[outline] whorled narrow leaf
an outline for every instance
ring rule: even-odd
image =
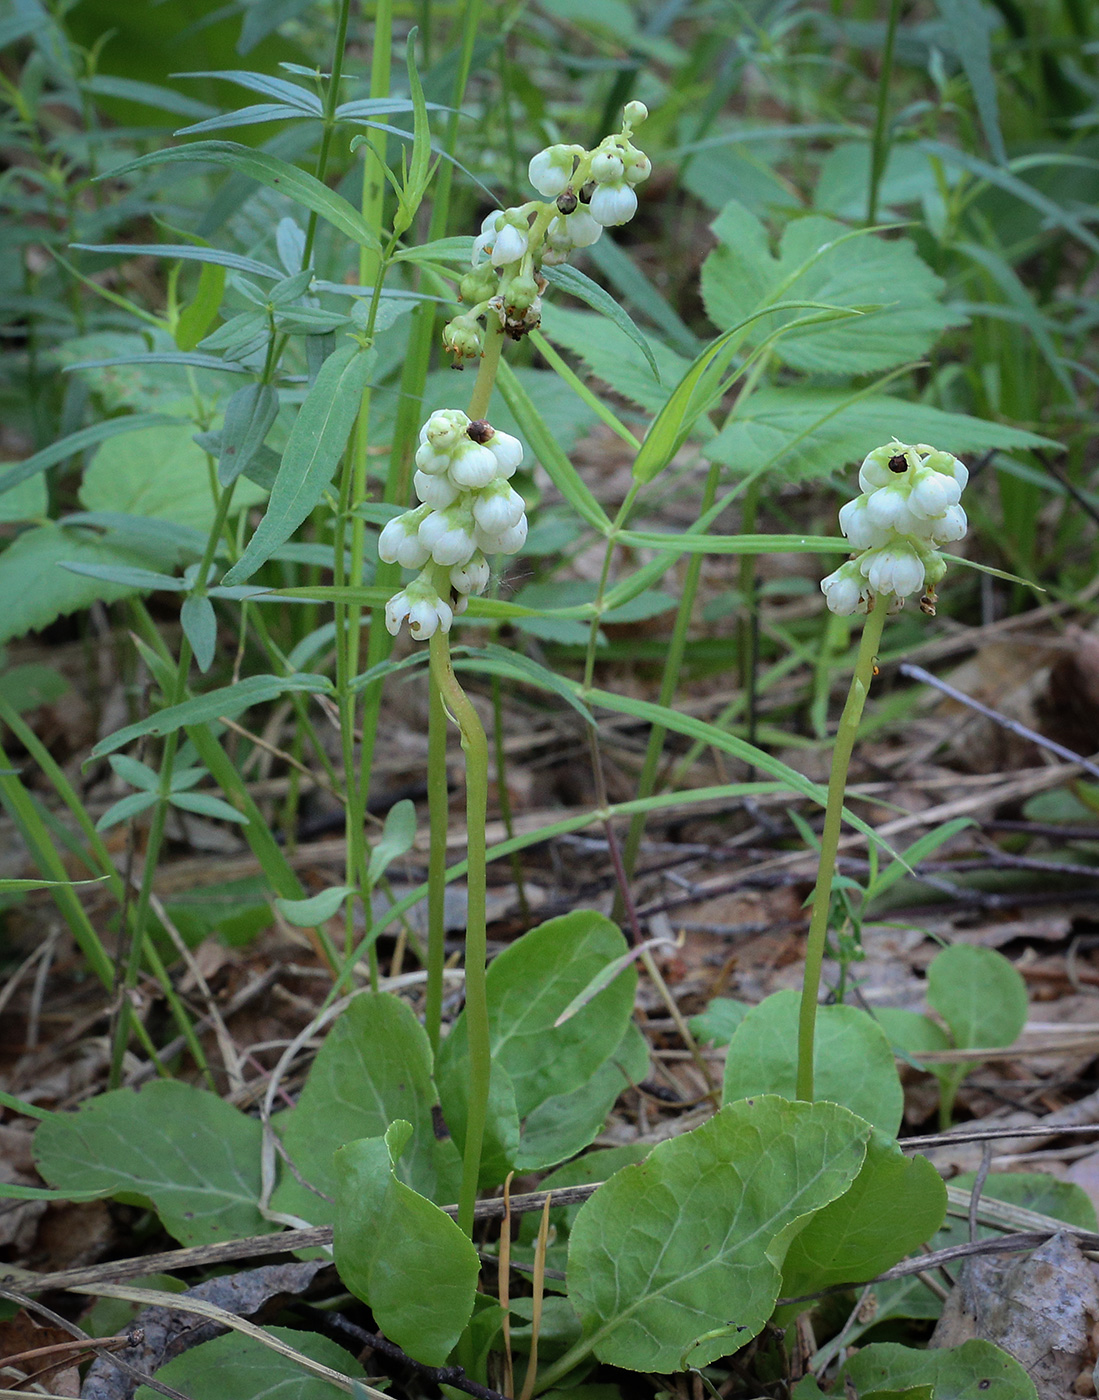
[[[326,359],[296,418],[271,493],[266,512],[240,560],[226,574],[223,582],[230,586],[246,581],[294,532],[309,515],[332,478],[346,445],[373,362],[373,353],[349,339]]]
[[[151,152],[111,171],[111,179],[117,179],[138,170],[161,164],[204,163],[225,167],[273,189],[316,213],[356,244],[376,249],[380,246],[376,236],[351,204],[308,173],[268,153],[231,142],[205,141]]]

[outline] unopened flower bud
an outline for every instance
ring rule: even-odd
[[[626,104],[624,111],[624,121],[631,127],[636,127],[642,124],[647,119],[649,114],[648,109],[644,103],[638,100],[633,100]]]
[[[464,274],[459,283],[459,296],[466,305],[475,306],[489,299],[497,291],[498,275],[490,263],[483,263]]]
[[[467,314],[455,317],[445,326],[442,338],[444,349],[455,357],[456,361],[479,358],[483,353],[483,336],[480,326],[475,318]]]
[[[632,156],[627,157],[624,174],[627,181],[632,187],[648,179],[652,169],[651,162],[647,156],[640,152],[635,151]]]
[[[594,156],[591,165],[591,177],[598,183],[614,183],[619,181],[623,178],[625,169],[623,161],[616,151],[610,150],[600,150]]]

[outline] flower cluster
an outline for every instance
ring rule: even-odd
[[[633,130],[649,115],[643,103],[634,100],[626,105],[621,132],[608,136],[591,152],[578,145],[555,144],[537,153],[529,163],[529,180],[545,201],[534,200],[515,207],[490,211],[473,243],[472,269],[460,280],[460,297],[470,308],[450,322],[444,330],[444,346],[458,365],[483,353],[482,317],[494,317],[502,329],[517,340],[540,324],[541,295],[547,285],[540,268],[565,262],[572,250],[594,245],[605,227],[627,223],[638,209],[635,187],[651,174],[651,161],[631,141]]]
[[[469,596],[483,593],[490,579],[487,555],[517,553],[527,537],[525,501],[508,483],[524,457],[520,441],[483,420],[472,421],[461,410],[449,409],[434,412],[419,434],[414,487],[421,505],[389,521],[380,533],[377,550],[382,561],[422,571],[386,605],[386,627],[395,636],[407,617],[412,638],[424,641],[437,631],[449,632],[455,614],[465,611]]]
[[[969,476],[966,467],[954,456],[924,444],[908,445],[896,441],[872,451],[864,460],[858,478],[863,493],[840,508],[840,527],[858,553],[820,583],[830,611],[845,615],[868,610],[874,595],[889,595],[899,608],[906,597],[922,591],[921,609],[933,615],[935,607],[935,587],[947,570],[937,546],[964,538],[968,523],[959,499]]]

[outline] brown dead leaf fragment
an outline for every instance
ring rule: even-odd
[[[0,1388],[15,1389],[22,1380],[37,1377],[52,1394],[76,1398],[80,1393],[79,1371],[66,1354],[71,1354],[73,1338],[70,1333],[59,1328],[39,1325],[26,1311],[21,1311],[13,1317],[0,1322]],[[59,1353],[51,1353],[50,1348],[60,1348]],[[49,1370],[48,1378],[41,1373]]]
[[[1007,1261],[999,1256],[978,1256],[966,1261],[934,1333],[931,1346],[946,1348],[976,1338],[993,1342],[1015,1357],[1027,1370],[1041,1400],[1063,1400],[1079,1392],[1075,1386],[1082,1373],[1089,1375],[1095,1361],[1094,1330],[1099,1320],[1099,1268],[1084,1257],[1072,1236],[1060,1233],[1029,1255]]]

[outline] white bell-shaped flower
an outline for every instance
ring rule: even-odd
[[[487,535],[498,535],[517,524],[525,509],[525,503],[522,497],[508,485],[506,481],[500,480],[493,483],[475,495],[472,506],[473,517],[480,530]]]
[[[960,504],[949,507],[942,516],[932,522],[932,529],[930,537],[935,544],[943,544],[955,542],[964,538],[967,532],[968,521],[964,510]]]
[[[867,497],[863,495],[847,503],[839,511],[839,522],[842,533],[848,538],[854,548],[860,550],[865,548],[879,546],[888,542],[889,530],[876,524],[870,519],[867,509]]]
[[[523,446],[519,439],[507,433],[497,429],[485,445],[492,453],[496,459],[498,468],[498,476],[503,479],[510,479],[523,461]]]
[[[503,210],[498,209],[492,211],[483,219],[479,236],[473,240],[471,262],[475,268],[479,265],[485,255],[491,256],[495,241],[497,224],[504,214]]]
[[[463,564],[471,558],[476,547],[472,513],[464,501],[460,500],[446,509],[432,511],[419,526],[418,536],[421,543],[427,549],[436,564],[447,566]]]
[[[447,634],[452,626],[453,610],[449,603],[440,597],[429,579],[423,574],[389,600],[384,611],[387,631],[393,636],[397,635],[403,622],[408,619],[410,633],[415,640],[428,640],[437,630]]]
[[[519,227],[513,222],[505,222],[497,230],[490,256],[494,266],[501,267],[521,260],[527,251],[529,243],[529,230]]]
[[[916,473],[908,496],[908,506],[911,513],[919,519],[928,519],[941,516],[951,507],[959,503],[962,489],[955,478],[931,469],[923,468]]]
[[[496,554],[513,554],[518,552],[526,541],[528,530],[527,516],[523,514],[517,523],[507,529],[495,534],[483,531],[478,527],[474,529],[477,546],[487,555]]]
[[[429,552],[420,541],[418,535],[419,526],[427,514],[427,510],[412,510],[392,519],[383,527],[378,540],[378,555],[383,562],[399,564],[403,567],[413,569],[421,568],[427,561]]]
[[[890,594],[900,599],[909,596],[923,589],[925,578],[925,570],[923,561],[912,545],[907,540],[898,540],[895,544],[865,552],[858,561],[860,571],[876,594]]]
[[[451,567],[449,578],[452,588],[461,595],[481,595],[487,587],[490,580],[490,567],[484,555],[478,550],[465,564]]]
[[[553,145],[539,152],[531,159],[528,168],[528,176],[531,184],[544,198],[553,199],[565,191],[571,179],[574,166],[574,148],[563,145]]]
[[[865,584],[856,564],[849,560],[822,580],[820,586],[825,596],[827,606],[833,613],[845,616],[854,614],[860,608],[865,592]]]
[[[468,438],[457,448],[452,456],[448,470],[449,480],[461,490],[475,490],[485,487],[497,477],[499,468],[496,456],[487,445],[475,442]]]
[[[459,494],[458,488],[452,484],[447,474],[433,475],[418,471],[414,475],[413,486],[418,499],[427,506],[433,509],[443,509],[452,504]]]
[[[589,212],[596,223],[605,227],[621,225],[630,221],[636,212],[637,206],[637,196],[632,186],[623,179],[617,182],[599,185],[593,193],[589,205]]]

